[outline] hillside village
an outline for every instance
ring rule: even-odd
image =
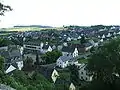
[[[63,88],[65,89],[54,89],[57,90],[67,90],[65,87],[71,90],[80,90],[75,88],[84,86],[85,85],[92,81],[93,77],[90,73],[86,68],[88,63],[88,60],[95,51],[101,46],[110,41],[119,37],[120,33],[120,26],[105,26],[99,25],[97,26],[86,27],[74,26],[64,26],[63,29],[64,30],[46,29],[38,31],[22,31],[6,32],[8,31],[1,32],[0,41],[0,56],[4,58],[5,62],[4,63],[4,70],[5,74],[12,76],[15,71],[18,70],[22,71],[27,72],[28,77],[29,76],[36,71],[43,75],[48,81],[55,84],[56,86],[62,84],[66,86]],[[77,69],[78,75],[78,79],[80,83],[81,84],[77,85],[70,79],[71,74],[72,75],[71,71],[72,71],[71,67],[76,67]],[[62,80],[60,78],[62,77],[66,77]],[[2,33],[8,33],[3,35]],[[73,88],[71,89],[68,88]]]

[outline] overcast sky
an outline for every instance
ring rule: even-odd
[[[6,13],[4,17],[2,17],[0,16],[1,23],[0,21],[0,27],[7,27],[15,25],[27,25],[34,24],[45,25],[54,26],[73,25],[83,25],[83,26],[100,24],[109,25],[120,25],[120,0],[0,0],[6,4],[11,5],[14,11]]]

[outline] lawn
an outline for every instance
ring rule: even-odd
[[[86,59],[81,59],[77,61],[80,63],[88,63],[88,60]]]

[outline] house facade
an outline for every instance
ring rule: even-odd
[[[86,69],[87,64],[83,64],[85,63],[81,64],[76,64],[79,70],[78,69],[79,75],[79,79],[85,81],[92,81],[92,76],[90,76],[88,71]]]
[[[61,56],[57,59],[56,66],[57,66],[61,68],[65,68],[69,66],[70,65],[77,64],[79,62],[75,59],[76,58],[71,55],[63,55],[65,56]]]

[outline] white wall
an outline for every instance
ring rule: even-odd
[[[63,68],[67,67],[68,65],[68,61],[64,62],[59,58],[56,63],[57,66]]]
[[[89,77],[87,70],[86,72],[85,67],[81,68],[78,72],[79,72],[79,79],[87,81],[91,81],[92,80],[90,75]]]

